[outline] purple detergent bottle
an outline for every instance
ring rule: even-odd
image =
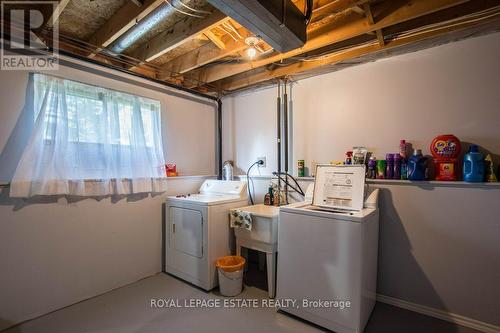
[[[394,177],[394,155],[392,154],[386,154],[386,179],[393,179]]]
[[[376,166],[377,162],[375,157],[371,156],[368,162],[368,171],[367,178],[371,179],[375,179],[376,177]]]
[[[399,154],[393,154],[394,161],[393,172],[393,179],[401,179],[401,155]]]

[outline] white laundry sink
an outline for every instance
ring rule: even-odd
[[[277,207],[258,204],[258,205],[243,207],[237,209],[251,213],[252,219],[252,229],[250,232],[244,228],[235,228],[235,235],[237,239],[255,242],[260,242],[270,244],[277,244],[279,208]]]

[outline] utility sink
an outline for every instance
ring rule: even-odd
[[[237,209],[239,210],[251,213],[252,219],[252,229],[250,232],[244,228],[235,228],[235,235],[237,239],[255,242],[260,242],[270,244],[277,244],[278,228],[279,208],[274,206],[269,206],[261,204],[239,208]]]

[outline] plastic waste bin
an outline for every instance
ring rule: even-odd
[[[216,262],[216,266],[218,269],[218,273],[220,293],[225,296],[235,296],[241,293],[242,289],[243,279],[243,270],[245,263],[245,259],[241,256],[225,256],[217,259]]]

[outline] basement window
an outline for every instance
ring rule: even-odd
[[[165,175],[163,150],[161,132],[161,106],[159,101],[135,95],[42,74],[30,74],[30,86],[26,94],[32,94],[35,119],[35,128],[28,145],[24,151],[11,184],[11,196],[26,197],[37,195],[71,195],[88,196],[150,192],[162,192],[165,188]]]

